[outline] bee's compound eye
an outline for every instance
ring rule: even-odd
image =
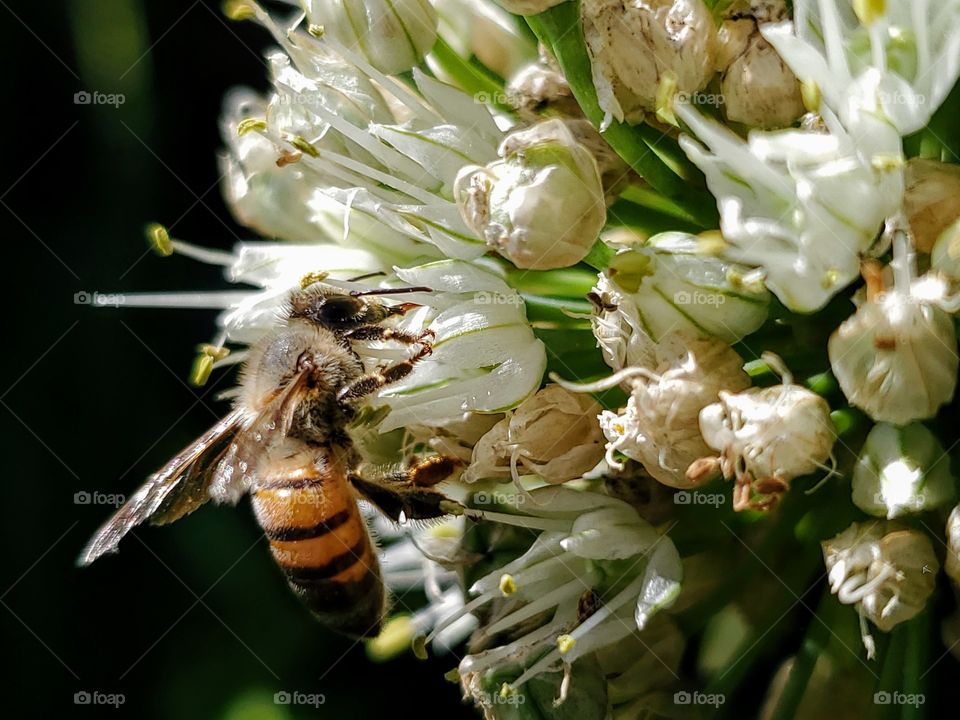
[[[348,322],[358,317],[363,310],[364,304],[362,300],[345,295],[335,295],[326,297],[319,309],[320,319],[324,322],[332,324],[340,324]]]

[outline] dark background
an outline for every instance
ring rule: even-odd
[[[218,3],[150,0],[76,0],[72,3],[0,0],[0,54],[3,81],[0,123],[0,232],[5,324],[0,419],[6,464],[2,508],[4,559],[0,564],[0,629],[2,633],[4,706],[10,717],[262,718],[374,716],[385,712],[474,716],[442,674],[457,663],[453,657],[422,663],[410,657],[377,666],[366,659],[363,647],[322,630],[289,594],[245,502],[236,510],[211,506],[171,527],[143,530],[126,539],[121,554],[81,571],[72,564],[87,538],[113,508],[75,503],[76,492],[129,494],[145,477],[225,412],[226,404],[212,399],[219,387],[197,390],[186,383],[196,345],[212,338],[214,312],[96,308],[74,302],[76,293],[227,288],[218,269],[178,257],[161,259],[148,250],[142,234],[146,222],[163,221],[176,237],[223,249],[250,234],[233,223],[221,198],[216,160],[220,98],[235,84],[266,88],[261,52],[269,43],[261,28],[224,20]],[[317,710],[273,704],[274,692],[323,693],[326,703]],[[122,708],[76,706],[75,692],[123,693]],[[124,94],[124,105],[75,105],[73,95],[82,90]]]

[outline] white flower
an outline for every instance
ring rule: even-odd
[[[348,48],[362,52],[372,65],[384,73],[395,74],[409,70],[423,59],[435,43],[437,36],[437,13],[428,0],[301,0],[310,22],[330,34]]]
[[[688,466],[710,452],[699,430],[698,421],[702,409],[716,401],[723,391],[738,392],[750,386],[750,381],[743,369],[742,359],[724,341],[693,338],[683,333],[672,332],[652,347],[648,361],[642,368],[631,368],[614,376],[632,386],[627,406],[619,413],[605,410],[600,417],[600,423],[607,438],[607,463],[616,468],[618,464],[613,454],[618,452],[641,463],[650,475],[663,484],[677,488],[690,488],[699,483],[687,477]]]
[[[872,246],[885,219],[898,211],[903,195],[900,136],[888,124],[864,122],[849,130],[830,116],[825,116],[829,133],[795,130],[771,132],[752,131],[747,142],[683,102],[676,102],[675,111],[701,142],[684,135],[679,142],[689,157],[707,176],[708,186],[717,199],[724,239],[732,245],[724,255],[735,261],[763,268],[767,285],[789,309],[810,313],[824,306],[831,297],[859,276],[861,254]]]
[[[395,327],[414,333],[433,332],[433,352],[400,382],[387,385],[368,402],[372,407],[390,409],[378,427],[381,433],[410,425],[441,425],[466,419],[470,413],[499,413],[517,406],[539,388],[546,363],[545,349],[527,322],[523,300],[489,267],[448,259],[410,268],[390,268],[387,260],[369,252],[330,245],[278,245],[263,243],[239,244],[234,255],[208,252],[177,242],[178,251],[227,266],[227,278],[261,288],[197,298],[191,294],[144,298],[144,304],[175,306],[195,305],[225,308],[218,321],[222,329],[212,349],[222,348],[225,343],[252,344],[282,321],[283,311],[292,291],[306,285],[318,284],[342,291],[390,287],[428,287],[430,291],[385,296],[388,301],[414,303],[420,306],[397,319]],[[354,347],[371,371],[384,362],[405,358],[409,350],[392,342],[354,342]],[[357,282],[348,279],[372,273],[385,275]],[[244,352],[233,353],[226,362],[242,361]],[[131,305],[139,301],[136,296],[130,296]]]
[[[932,417],[940,406],[952,399],[956,385],[958,368],[957,342],[953,320],[938,304],[941,298],[929,296],[936,285],[936,278],[926,278],[912,282],[906,281],[889,290],[872,296],[833,333],[828,344],[831,366],[843,391],[850,403],[864,410],[876,421],[902,425]]]
[[[413,69],[415,88],[374,68],[361,54],[326,36],[319,39],[294,27],[281,29],[267,13],[256,7],[255,19],[269,29],[284,51],[270,56],[275,90],[268,101],[260,103],[264,117],[256,116],[257,106],[249,101],[243,108],[242,122],[229,118],[224,125],[245,135],[240,160],[229,164],[230,199],[237,199],[237,215],[272,234],[301,241],[327,238],[361,247],[385,246],[397,260],[441,255],[467,260],[484,254],[487,246],[464,225],[452,197],[454,179],[463,166],[491,161],[503,136],[486,107],[462,92]],[[275,147],[272,158],[267,141]]]
[[[507,644],[494,647],[476,655],[467,655],[459,665],[461,678],[495,667],[506,659],[528,658],[529,662],[524,672],[509,685],[515,690],[540,674],[573,663],[576,659],[617,642],[644,628],[654,614],[673,603],[679,593],[682,568],[679,554],[668,537],[660,535],[626,503],[597,493],[576,491],[564,486],[548,486],[531,491],[514,509],[524,514],[465,511],[492,521],[543,530],[526,553],[478,581],[469,589],[473,599],[434,630],[435,634],[465,614],[479,609],[504,594],[521,602],[515,610],[481,628],[481,639],[490,640],[503,631],[518,630],[523,622],[539,614],[553,610],[552,619]],[[583,618],[579,612],[585,592],[600,598],[599,607]]]
[[[716,43],[716,27],[710,11],[702,0],[584,0],[579,4],[584,36],[590,57],[593,80],[600,106],[606,113],[603,128],[614,118],[620,121],[640,122],[646,112],[655,110],[662,83],[669,81],[678,91],[692,93],[702,88],[714,74]]]
[[[824,399],[803,387],[793,384],[788,374],[784,373],[783,384],[765,388],[751,388],[741,393],[719,392],[720,401],[703,409],[700,415],[700,429],[707,444],[720,453],[719,465],[726,479],[735,478],[734,505],[735,510],[767,509],[773,506],[788,489],[791,480],[823,468],[830,457],[836,439],[828,405]],[[691,468],[694,480],[703,468]]]
[[[954,480],[950,471],[949,458],[938,440],[925,426],[917,424],[901,427],[879,422],[868,435],[853,473],[852,486],[854,503],[867,514],[891,519],[910,513],[919,513],[939,507],[949,502],[954,496]]]
[[[593,329],[607,363],[617,371],[628,365],[646,365],[645,355],[650,346],[675,330],[683,330],[694,336],[720,339],[730,343],[736,342],[758,329],[766,321],[770,296],[756,277],[743,267],[720,259],[710,254],[710,241],[682,233],[663,233],[652,238],[644,245],[634,244],[622,249],[611,259],[608,269],[601,273],[593,290],[594,306]]]
[[[583,259],[593,246],[606,220],[604,193],[596,161],[590,152],[578,142],[561,120],[549,120],[511,134],[503,142],[498,150],[501,160],[486,165],[464,167],[456,179],[456,198],[463,219],[474,232],[519,268],[543,270],[572,266]]]
[[[864,523],[855,523],[835,537],[822,543],[824,557],[831,589],[841,603],[856,606],[861,618],[861,634],[869,659],[875,655],[875,644],[866,627],[865,618],[869,620],[885,633],[921,612],[933,591],[939,565],[929,537],[921,532],[890,521],[872,521]]]
[[[794,22],[764,26],[763,32],[801,81],[817,86],[825,104],[838,113],[842,121],[849,122],[852,115],[864,111],[875,115],[892,124],[900,135],[906,136],[923,128],[953,88],[960,74],[960,2],[956,0],[887,0],[881,3],[863,3],[862,17],[858,17],[849,3],[832,0],[795,0],[794,5]]]
[[[384,584],[392,594],[402,597],[412,591],[423,591],[428,603],[413,612],[395,614],[386,622],[379,636],[366,642],[367,653],[377,660],[386,660],[409,650],[414,639],[430,632],[445,618],[461,610],[464,603],[455,568],[460,561],[464,517],[452,518],[431,526],[413,525],[398,526],[373,508],[364,514],[382,544],[386,545],[379,555]],[[434,638],[433,647],[438,654],[448,652],[457,646],[477,628],[477,620],[467,614],[448,626]]]
[[[572,393],[559,385],[551,384],[543,388],[522,403],[489,431],[474,446],[470,464],[463,476],[464,481],[501,478],[522,471],[535,474],[550,484],[579,478],[594,468],[603,458],[603,436],[596,418],[601,408],[591,397]]]

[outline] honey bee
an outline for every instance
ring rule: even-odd
[[[92,538],[77,562],[83,566],[116,549],[122,537],[144,521],[164,525],[183,517],[211,499],[234,504],[249,492],[256,519],[266,534],[272,555],[294,592],[324,625],[354,638],[378,635],[385,614],[386,596],[375,548],[356,501],[360,495],[393,520],[437,518],[460,507],[432,486],[451,476],[463,461],[451,456],[433,456],[399,472],[367,473],[347,431],[365,397],[407,376],[418,362],[431,353],[432,332],[408,333],[383,323],[418,306],[412,303],[390,304],[369,296],[398,293],[398,289],[354,292],[312,287],[292,294],[283,325],[253,346],[243,369],[234,409],[147,480]],[[407,358],[368,374],[351,343],[357,340],[393,341],[413,348]],[[426,288],[403,288],[399,292],[430,291]]]

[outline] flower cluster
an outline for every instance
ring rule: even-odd
[[[267,239],[240,243],[230,252],[198,248],[150,227],[154,249],[217,264],[240,289],[203,295],[129,296],[127,304],[219,307],[219,332],[196,361],[195,382],[247,357],[245,348],[281,323],[292,293],[303,288],[376,296],[399,311],[387,321],[393,337],[430,337],[430,348],[407,375],[375,392],[348,430],[365,462],[390,465],[442,454],[458,460],[463,472],[439,485],[453,518],[429,527],[369,517],[383,544],[384,580],[396,597],[422,588],[427,602],[409,610],[397,601],[381,636],[368,642],[370,657],[383,660],[407,649],[461,657],[455,676],[465,693],[489,718],[511,718],[524,702],[530,718],[672,716],[700,680],[735,697],[759,656],[784,660],[775,717],[787,717],[814,675],[808,649],[844,632],[831,595],[857,610],[868,657],[887,653],[868,629],[914,633],[930,612],[945,546],[945,574],[960,588],[960,509],[948,451],[954,447],[960,294],[960,169],[945,159],[960,151],[960,135],[936,125],[939,116],[960,111],[951,94],[960,75],[960,0],[734,0],[579,0],[402,0],[391,2],[304,0],[302,11],[269,12],[251,0],[228,3],[230,17],[263,25],[277,46],[268,52],[269,92],[237,91],[227,98],[222,121],[224,193],[235,219]],[[821,552],[830,585],[802,648],[773,648],[774,627],[798,605],[776,606],[777,586],[816,585]],[[371,372],[409,356],[409,348],[382,338],[350,340],[350,348]],[[893,674],[898,655],[889,652],[883,677]]]

